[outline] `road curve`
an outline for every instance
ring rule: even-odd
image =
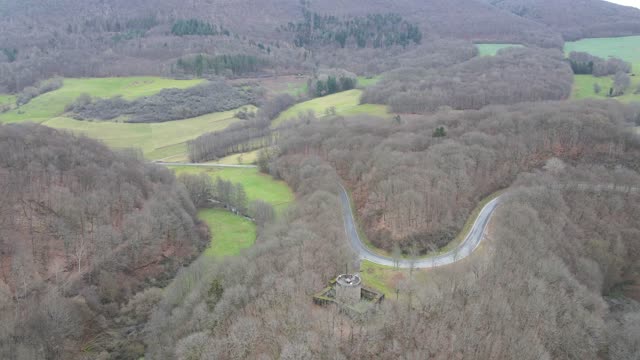
[[[504,195],[499,196],[491,201],[483,207],[466,237],[456,248],[448,252],[435,256],[424,258],[420,258],[413,260],[403,259],[395,260],[392,258],[375,253],[366,246],[359,237],[349,197],[344,187],[340,184],[340,197],[343,210],[343,216],[346,234],[353,249],[361,260],[367,260],[376,264],[388,266],[395,266],[399,268],[418,268],[423,269],[434,268],[454,263],[469,256],[479,245],[483,238],[488,224],[491,218],[502,199]]]

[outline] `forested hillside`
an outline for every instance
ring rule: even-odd
[[[640,182],[639,173],[622,165],[609,169],[610,160],[636,168],[640,143],[627,137],[625,126],[633,114],[615,103],[570,104],[528,105],[444,115],[391,125],[369,119],[303,124],[283,141],[283,155],[270,167],[296,189],[300,203],[285,219],[259,236],[256,247],[242,257],[219,264],[198,263],[187,270],[169,288],[148,324],[147,356],[157,359],[208,359],[281,358],[288,359],[347,358],[524,359],[632,359],[640,350],[635,337],[640,329],[640,307],[620,293],[626,280],[637,276],[639,195],[611,192],[551,191],[552,186],[569,181],[631,185]],[[392,273],[400,297],[388,300],[377,313],[353,320],[335,308],[314,306],[309,295],[324,285],[323,278],[350,262],[344,251],[343,219],[338,215],[337,172],[353,187],[357,204],[380,206],[361,213],[366,219],[384,217],[389,223],[404,218],[403,227],[421,228],[420,210],[415,206],[443,205],[441,210],[431,206],[431,215],[445,223],[472,206],[473,199],[465,205],[465,188],[475,195],[515,183],[496,216],[482,250],[463,263],[422,274],[417,271]],[[436,126],[446,126],[448,138],[431,138]],[[366,221],[363,228],[370,232],[383,222]],[[426,232],[412,240],[431,239]],[[398,217],[386,209],[393,209],[398,202]]]
[[[640,360],[640,117],[639,36],[577,40],[586,37],[640,35],[640,10],[594,0],[0,0],[0,360],[227,360],[404,359]],[[340,283],[340,274],[357,275],[362,282]]]
[[[562,34],[565,40],[569,41],[584,38],[610,37],[634,35],[640,33],[640,9],[616,5],[609,2],[596,0],[538,0],[534,1],[524,0],[482,0],[492,5],[527,19],[548,25]]]
[[[212,58],[227,55],[240,55],[263,58],[272,65],[270,69],[252,69],[255,74],[296,73],[313,67],[313,61],[328,62],[326,49],[309,52],[307,47],[314,48],[320,45],[342,48],[349,54],[354,48],[381,47],[395,54],[405,47],[436,38],[453,38],[479,42],[506,42],[558,48],[563,44],[562,34],[568,39],[592,36],[637,34],[640,12],[595,0],[585,6],[571,7],[569,2],[536,1],[502,2],[487,3],[480,0],[455,0],[347,1],[335,0],[311,2],[292,0],[191,1],[186,4],[174,0],[125,2],[121,0],[101,1],[60,0],[56,1],[31,0],[27,1],[4,1],[0,10],[0,90],[14,92],[56,75],[68,77],[142,75],[163,75],[167,76],[200,75],[198,71],[190,71],[178,59],[205,54]],[[565,25],[561,23],[560,14],[571,14],[571,22]]]
[[[612,102],[559,103],[523,104],[512,107],[488,107],[479,111],[457,112],[440,112],[428,117],[420,117],[392,122],[370,119],[349,122],[313,123],[295,128],[281,136],[280,147],[285,154],[317,153],[330,162],[353,189],[355,203],[370,241],[378,247],[391,251],[396,245],[408,254],[413,246],[420,254],[436,250],[448,244],[456,235],[479,200],[488,195],[510,185],[518,174],[544,165],[547,158],[556,157],[573,162],[616,162],[638,170],[640,165],[635,157],[640,150],[637,140],[628,141],[625,127],[637,119],[638,113]],[[286,166],[284,171],[299,172],[298,166]]]
[[[46,127],[33,125],[2,125],[0,129],[0,294],[0,357],[4,359],[63,359],[76,358],[83,347],[90,346],[96,354],[106,349],[115,356],[135,352],[140,335],[137,329],[145,320],[159,293],[158,287],[163,287],[179,267],[189,262],[203,249],[208,237],[206,226],[199,226],[194,207],[185,190],[168,170],[157,166],[144,164],[136,154],[116,154],[103,145],[93,140],[75,137]]]

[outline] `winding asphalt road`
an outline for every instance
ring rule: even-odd
[[[340,195],[343,211],[343,216],[346,234],[349,239],[351,246],[361,260],[367,260],[376,264],[401,268],[420,268],[425,269],[438,267],[451,264],[468,257],[479,245],[485,237],[486,229],[496,209],[508,194],[502,194],[485,205],[481,210],[472,227],[461,244],[451,251],[436,256],[420,258],[413,260],[404,259],[394,260],[393,258],[375,253],[362,242],[357,231],[349,197],[344,187],[340,184]],[[568,189],[596,192],[618,192],[628,194],[640,194],[640,187],[626,185],[604,184],[566,183],[568,184],[557,184],[543,187],[547,189],[553,189],[557,190]]]
[[[438,267],[454,263],[470,255],[479,245],[485,235],[486,227],[504,195],[495,198],[482,208],[471,229],[462,243],[452,250],[446,253],[431,257],[425,258],[419,258],[414,260],[402,259],[395,260],[392,258],[375,253],[366,246],[360,238],[357,230],[349,197],[344,187],[340,185],[340,195],[343,211],[343,217],[347,236],[353,249],[358,255],[361,260],[367,260],[379,265],[392,266],[400,268],[419,268],[421,269]]]
[[[374,252],[365,245],[359,237],[349,196],[345,188],[340,183],[340,195],[346,234],[352,248],[361,260],[367,260],[376,264],[401,268],[408,268],[429,269],[452,264],[469,256],[480,244],[485,237],[487,227],[495,211],[507,194],[502,194],[485,205],[481,210],[470,230],[464,239],[457,247],[450,251],[439,255],[411,260],[402,258],[396,260],[390,257],[381,255]],[[574,183],[572,184],[560,184],[556,186],[551,186],[552,189],[564,189],[571,187],[576,190],[599,191],[611,191],[627,193],[640,193],[640,188],[629,186],[617,186],[613,184],[597,185]],[[251,165],[203,164],[189,163],[174,163],[154,162],[159,165],[172,166],[220,167],[241,168],[254,168],[257,166]]]

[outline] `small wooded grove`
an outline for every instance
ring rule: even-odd
[[[164,89],[157,94],[130,101],[117,97],[107,99],[93,98],[87,95],[82,95],[66,107],[65,111],[69,112],[73,118],[80,120],[112,120],[119,118],[131,123],[142,123],[161,122],[191,118],[211,113],[233,110],[248,104],[255,104],[261,96],[261,88],[237,87],[229,85],[222,81],[213,81],[185,89]]]
[[[403,66],[385,73],[382,81],[372,87],[366,89],[361,101],[365,103],[374,103],[387,104],[394,112],[415,113],[431,112],[445,107],[461,110],[468,109],[479,109],[490,104],[512,104],[525,101],[561,100],[570,97],[573,80],[571,68],[564,60],[561,52],[553,50],[513,48],[501,51],[496,57],[476,57],[464,62],[434,66],[429,63]]]
[[[322,359],[399,359],[629,359],[640,355],[640,305],[629,298],[623,283],[639,275],[640,199],[638,193],[576,190],[575,186],[559,190],[556,185],[571,182],[636,186],[640,181],[637,138],[631,137],[626,126],[639,113],[613,102],[532,104],[423,116],[396,123],[366,118],[300,124],[282,134],[280,157],[271,164],[271,173],[282,177],[296,191],[298,202],[282,219],[260,231],[256,245],[241,256],[218,263],[199,261],[183,271],[164,292],[146,328],[147,357],[155,359]],[[389,297],[378,312],[367,318],[351,319],[332,307],[324,308],[314,305],[309,295],[326,285],[326,280],[344,271],[345,265],[356,271],[358,262],[347,247],[337,185],[341,178],[352,191],[365,229],[369,234],[402,218],[404,228],[423,229],[421,211],[429,209],[439,223],[458,218],[457,230],[481,196],[469,201],[465,193],[478,194],[511,185],[510,191],[495,215],[482,248],[462,263],[429,272],[410,270],[390,275],[392,286],[399,291],[398,301]],[[446,137],[432,138],[434,128],[446,127]],[[427,230],[413,239],[429,238]]]

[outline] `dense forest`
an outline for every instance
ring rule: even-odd
[[[299,47],[326,45],[338,45],[342,48],[354,46],[361,48],[369,47],[378,48],[399,45],[405,47],[411,43],[418,44],[422,41],[422,33],[417,25],[409,23],[400,16],[395,14],[370,14],[365,17],[340,18],[330,15],[323,15],[303,9],[303,21],[298,23],[291,23],[281,26],[280,31],[292,33],[294,37],[294,44]]]
[[[88,339],[96,352],[107,351],[116,356],[127,357],[141,349],[140,325],[145,322],[154,301],[160,296],[160,290],[181,266],[190,262],[204,247],[208,239],[208,229],[197,220],[194,207],[183,186],[178,184],[170,170],[144,163],[136,153],[115,153],[96,141],[63,133],[46,127],[33,125],[2,125],[0,130],[0,190],[3,196],[0,205],[0,341],[0,357],[7,359],[67,359],[76,357],[82,345],[86,346]]]

